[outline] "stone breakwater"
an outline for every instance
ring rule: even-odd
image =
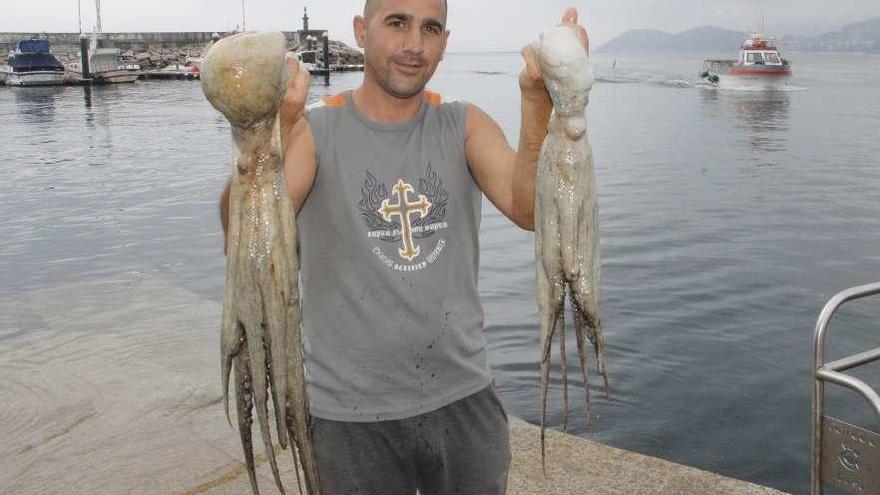
[[[102,46],[120,48],[120,64],[137,64],[144,70],[153,70],[176,64],[184,65],[189,60],[203,57],[210,43],[212,32],[170,32],[166,33],[102,33]],[[9,52],[19,40],[40,37],[49,38],[52,53],[65,65],[77,64],[79,60],[79,35],[75,33],[0,33],[0,63],[5,63]],[[331,65],[363,65],[363,54],[358,50],[336,40],[331,40],[329,44]],[[288,50],[298,52],[307,48],[300,41],[299,32],[284,32]],[[313,48],[318,51],[318,59],[323,64],[322,47],[320,43],[315,43]]]

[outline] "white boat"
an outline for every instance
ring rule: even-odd
[[[99,48],[97,37],[93,37],[89,53],[90,74],[94,83],[123,83],[136,81],[140,76],[140,67],[137,65],[126,65],[120,64],[120,50],[117,48]]]
[[[311,75],[323,75],[327,70],[318,63],[318,50],[305,50],[297,53],[296,55],[299,61],[300,67],[307,69]]]
[[[50,53],[50,47],[48,39],[29,39],[20,41],[16,46],[15,50],[10,53],[7,63],[2,70],[4,75],[0,77],[6,85],[17,86],[62,85],[66,80],[64,67],[59,60]]]
[[[767,38],[758,33],[752,33],[751,37],[743,43],[738,59],[732,60],[706,59],[700,76],[711,84],[725,88],[778,89],[788,85],[792,75],[791,63],[780,56],[779,50],[775,46],[773,38]]]
[[[102,28],[101,17],[100,0],[96,0],[96,17],[97,21],[96,30],[92,33],[88,53],[89,77],[85,79],[81,63],[70,71],[83,82],[90,82],[96,84],[118,83],[135,82],[141,75],[140,66],[134,64],[128,65],[120,64],[120,49],[111,47],[101,47],[101,40]]]

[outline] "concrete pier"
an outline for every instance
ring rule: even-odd
[[[539,428],[517,419],[510,419],[513,457],[507,495],[570,495],[574,494],[613,495],[718,495],[727,494],[750,495],[783,495],[779,491],[659,459],[619,449],[578,437],[571,436],[554,430],[548,430],[547,455],[547,476],[545,480],[541,469]]]
[[[11,493],[241,495],[250,493],[238,433],[227,425],[220,397],[219,325],[221,305],[168,282],[157,274],[133,271],[109,277],[56,285],[28,292],[0,296],[0,364],[6,384],[3,401],[8,404],[0,429],[0,492]],[[547,479],[541,472],[538,428],[514,419],[510,420],[513,457],[509,495],[608,494],[649,495],[776,494],[781,492],[549,430]],[[257,459],[260,487],[263,494],[278,493],[262,453]],[[289,452],[279,452],[278,459],[289,494],[296,484]],[[264,452],[257,433],[254,438],[256,453]]]

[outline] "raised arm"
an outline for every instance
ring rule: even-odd
[[[519,77],[521,96],[521,123],[518,150],[511,149],[499,125],[480,109],[472,105],[468,107],[466,152],[471,171],[478,185],[490,201],[506,216],[523,229],[534,230],[535,179],[538,159],[552,109],[552,103],[544,85],[540,68],[532,48],[528,46],[522,50],[525,67]],[[577,25],[577,11],[570,7],[562,18],[562,24]],[[586,31],[578,25],[583,42],[588,45]]]
[[[303,117],[308,91],[310,78],[307,70],[300,70],[298,62],[294,57],[287,57],[289,74],[288,85],[281,107],[282,143],[284,151],[284,166],[287,189],[296,213],[300,211],[312,187],[317,170],[314,138],[307,119]],[[219,209],[224,235],[224,253],[226,235],[228,231],[230,180],[228,180],[220,198]]]

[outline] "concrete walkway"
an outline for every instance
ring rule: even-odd
[[[0,493],[32,494],[247,495],[250,491],[237,432],[227,427],[219,397],[219,304],[177,287],[156,275],[134,272],[103,279],[85,281],[0,297],[0,439]],[[511,420],[513,459],[509,495],[598,494],[772,494],[776,491],[555,432],[549,431],[547,479],[541,473],[538,429],[519,420]],[[278,493],[264,458],[258,456],[260,489],[264,495]],[[287,493],[296,493],[290,453],[278,453]],[[256,435],[255,452],[264,451]]]
[[[734,495],[775,495],[784,493],[772,489],[604,445],[588,440],[554,431],[548,431],[548,454],[547,477],[542,476],[538,428],[521,420],[511,418],[511,440],[513,457],[507,495]],[[182,493],[186,495],[235,495],[251,493],[244,468],[240,463],[228,466],[225,470]],[[265,460],[261,456],[259,469],[261,493],[277,493]],[[295,493],[295,478],[288,474],[283,476],[288,493]],[[284,473],[291,473],[286,453],[282,453],[286,467]]]
[[[508,495],[569,495],[573,494],[608,495],[616,494],[627,495],[712,495],[716,494],[767,495],[783,493],[772,489],[733,479],[655,458],[611,447],[586,439],[548,430],[547,455],[547,477],[542,476],[539,428],[514,418],[511,422],[511,440],[513,455]]]

